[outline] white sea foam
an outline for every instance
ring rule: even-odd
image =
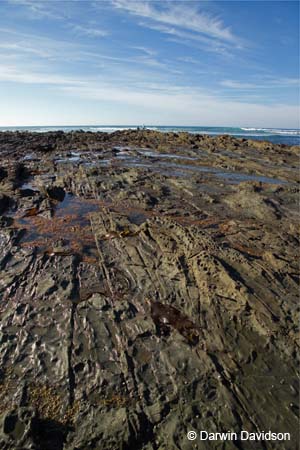
[[[112,132],[124,130],[131,129],[135,129],[138,127],[125,127],[127,126],[121,127],[107,127],[103,126],[105,127],[88,127],[89,130],[92,131],[108,132]],[[84,128],[85,130],[85,127]]]
[[[230,132],[222,131],[223,132],[206,131],[200,130],[202,131],[194,131],[190,133],[193,134],[199,134],[212,135],[216,135],[216,136],[228,134],[229,135],[245,137],[249,136],[253,137],[255,136],[259,137],[264,136],[272,136],[272,133],[261,135],[263,134],[255,133]]]
[[[260,131],[269,135],[279,134],[282,135],[300,136],[300,130],[282,129],[261,128],[251,128],[241,127],[242,130],[247,131]]]

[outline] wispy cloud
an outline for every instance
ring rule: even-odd
[[[181,56],[183,57],[178,57],[177,59],[178,61],[190,64],[198,65],[199,64],[199,60],[190,56]]]
[[[14,65],[8,65],[0,64],[0,81],[15,82],[15,83],[30,84],[38,85],[41,84],[61,86],[67,85],[71,85],[79,87],[87,83],[83,80],[74,78],[74,79],[61,75],[55,73],[43,72],[39,72],[32,69],[18,67]]]
[[[299,86],[299,80],[294,78],[282,78],[276,79],[272,79],[268,79],[263,82],[257,83],[253,83],[243,82],[232,80],[224,80],[220,82],[220,86],[221,85],[227,88],[241,90],[267,89],[274,88],[284,88],[295,87]]]
[[[0,27],[0,49],[6,54],[16,58],[21,62],[26,56],[36,62],[42,59],[47,59],[53,61],[77,60],[82,53],[87,48],[84,44],[73,42],[67,40],[44,36],[45,35],[21,32],[12,28],[4,27]]]
[[[75,25],[70,25],[70,26],[75,33],[91,37],[105,37],[109,35],[110,33],[107,31],[102,29],[96,28],[87,25],[83,25],[73,24]]]
[[[224,25],[221,19],[206,12],[198,12],[199,4],[203,7],[203,3],[197,2],[177,2],[169,1],[161,2],[120,0],[111,0],[114,7],[117,11],[125,12],[133,16],[137,17],[137,24],[142,27],[150,29],[162,34],[169,36],[168,41],[175,42],[182,45],[192,46],[204,51],[217,54],[226,57],[232,57],[232,50],[240,50],[246,47],[246,42],[234,34],[229,27]]]
[[[108,31],[88,24],[72,23],[70,18],[76,10],[77,6],[81,7],[80,2],[71,2],[39,0],[6,0],[11,4],[22,8],[26,12],[28,17],[32,19],[45,19],[45,18],[63,21],[63,26],[70,29],[77,34],[90,37],[104,37],[110,34]],[[85,5],[89,6],[88,1]],[[74,10],[73,12],[72,6],[74,6]]]
[[[2,64],[0,68],[0,80],[32,85],[48,85],[49,90],[54,88],[74,97],[92,101],[109,102],[125,106],[146,109],[153,113],[155,111],[159,122],[163,116],[168,118],[169,122],[180,123],[186,120],[186,123],[197,122],[199,117],[203,117],[200,122],[206,125],[213,123],[224,124],[224,111],[230,111],[230,120],[237,125],[256,124],[267,126],[277,124],[282,126],[282,117],[287,117],[288,121],[297,114],[298,107],[279,103],[270,105],[265,105],[255,101],[254,99],[246,101],[238,98],[230,98],[219,96],[208,90],[185,85],[153,83],[144,83],[134,84],[130,87],[126,82],[108,82],[106,78],[86,77],[82,78],[26,69],[13,66],[6,66]]]
[[[155,56],[157,53],[158,52],[154,50],[144,46],[131,46],[132,49],[140,51],[146,54],[147,55],[151,56]]]
[[[60,2],[49,2],[41,0],[9,0],[9,3],[23,8],[23,9],[29,13],[30,18],[35,19],[49,18],[54,19],[61,19],[63,16],[61,7],[57,8]]]
[[[127,47],[126,51],[120,47],[117,51],[106,53],[98,51],[94,46],[90,46],[85,42],[75,42],[55,39],[33,34],[18,32],[12,29],[4,28],[0,28],[0,51],[3,50],[3,57],[9,56],[14,57],[20,61],[24,60],[26,55],[35,58],[35,62],[44,59],[59,62],[65,61],[88,64],[84,70],[90,70],[100,64],[109,61],[110,63],[121,64],[124,68],[126,73],[132,65],[149,67],[154,70],[163,70],[170,73],[181,73],[174,65],[169,64],[157,58],[155,51],[143,46],[135,46]],[[105,37],[101,30],[96,29],[94,30],[88,30],[92,33],[93,31],[98,32],[100,37]],[[87,32],[86,29],[81,30],[77,32]]]
[[[38,56],[38,57],[47,58],[50,56],[50,52],[45,49],[39,48],[35,46],[28,44],[28,42],[24,41],[20,40],[22,41],[14,42],[0,42],[0,50],[4,50],[10,53],[11,56],[14,56],[14,54],[22,54],[26,53]]]
[[[199,33],[222,40],[231,41],[235,41],[236,37],[232,33],[229,27],[226,27],[220,19],[204,12],[199,12],[195,6],[195,5],[190,2],[184,4],[172,2],[157,2],[126,0],[112,0],[112,3],[115,8],[126,11],[131,14],[137,16],[156,22],[181,28]],[[161,5],[158,9],[157,5]]]
[[[224,55],[231,56],[230,49],[232,48],[232,44],[212,38],[206,36],[201,34],[194,33],[173,27],[163,25],[154,23],[148,24],[144,22],[139,22],[139,26],[140,25],[167,35],[172,36],[168,40],[182,45],[183,44],[190,46],[192,42],[192,46],[210,52]],[[197,44],[196,46],[193,44]]]
[[[156,91],[122,88],[114,85],[94,86],[89,84],[85,86],[63,86],[62,90],[72,95],[96,101],[111,102],[130,107],[141,108],[151,115],[153,124],[167,123],[171,124],[182,123],[197,124],[200,120],[203,125],[217,124],[226,126],[234,124],[238,126],[283,126],[292,122],[298,113],[298,107],[279,103],[268,105],[248,101],[244,101],[221,98],[204,92],[200,90],[174,86],[168,90]],[[139,117],[135,115],[126,117],[128,121],[139,123]],[[230,124],[224,115],[224,111],[230,111]]]

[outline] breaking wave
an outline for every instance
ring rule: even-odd
[[[300,130],[290,129],[283,129],[263,128],[249,128],[243,127],[240,129],[248,132],[251,131],[257,131],[265,133],[271,135],[275,135],[277,134],[281,135],[294,136],[300,136]]]

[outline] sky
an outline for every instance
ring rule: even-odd
[[[51,1],[31,0],[0,0],[0,126],[148,124],[153,125],[238,126],[299,128],[299,1],[200,1],[96,0]]]

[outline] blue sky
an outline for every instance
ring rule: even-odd
[[[0,126],[40,125],[139,124],[287,127],[294,128],[299,126],[299,3],[295,1],[150,1],[136,0],[78,1],[0,0]]]

